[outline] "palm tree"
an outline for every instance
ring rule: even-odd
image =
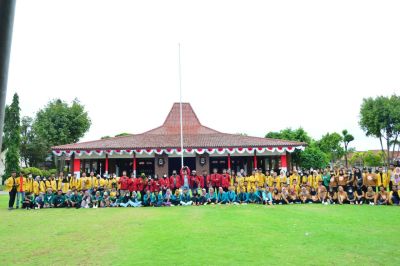
[[[349,134],[347,130],[346,129],[342,131],[343,140],[345,151],[345,161],[346,169],[348,166],[348,160],[347,156],[348,152],[348,146],[350,142],[354,140],[354,139],[353,135]]]

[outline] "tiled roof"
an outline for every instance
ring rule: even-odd
[[[139,134],[124,136],[92,141],[63,145],[52,147],[53,150],[90,150],[95,149],[99,150],[112,149],[129,149],[152,148],[180,148],[180,104],[175,102],[165,121],[161,126],[143,133]],[[222,133],[204,126],[200,122],[189,103],[182,103],[183,139],[183,146],[186,148],[206,148],[221,147],[225,148],[234,147],[291,147],[304,145],[304,143],[284,140],[245,136],[232,134]]]

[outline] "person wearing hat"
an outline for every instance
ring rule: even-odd
[[[184,186],[183,188],[183,192],[180,196],[180,204],[183,206],[189,206],[193,204],[193,200],[192,202],[191,197],[190,195],[188,186]]]
[[[17,190],[19,185],[18,181],[16,177],[16,171],[12,171],[11,174],[11,176],[5,181],[5,185],[7,190],[9,193],[9,210],[12,210],[14,206],[15,200],[17,194]]]

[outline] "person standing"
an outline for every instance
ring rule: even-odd
[[[12,210],[14,205],[17,192],[18,184],[16,177],[16,171],[12,171],[11,174],[11,175],[5,182],[6,187],[8,192],[9,192],[9,210]]]
[[[16,179],[18,184],[17,195],[16,200],[16,208],[18,209],[21,202],[21,206],[23,201],[24,201],[26,188],[27,188],[27,182],[25,177],[20,172],[20,177]]]

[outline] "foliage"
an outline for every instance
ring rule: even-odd
[[[354,140],[354,136],[348,133],[348,132],[346,129],[342,131],[342,139],[344,147],[345,165],[347,169],[348,165],[348,151],[349,153],[348,147],[349,143],[353,141]]]
[[[313,143],[310,146],[306,147],[306,149],[300,154],[301,166],[302,167],[306,169],[315,168],[325,168],[329,163],[329,159],[328,155],[321,151],[319,147]]]
[[[45,108],[41,109],[37,114],[36,118],[33,124],[33,128],[38,137],[46,143],[48,150],[52,146],[78,142],[81,137],[89,130],[91,123],[90,119],[82,104],[76,99],[73,101],[71,107],[67,103],[59,99],[48,102]]]
[[[129,133],[124,133],[126,132],[115,135],[115,137],[126,136],[132,135]]]
[[[278,139],[282,139],[286,140],[303,142],[309,145],[312,141],[312,139],[304,129],[300,127],[300,128],[294,130],[290,128],[287,128],[282,130],[278,132],[270,132],[265,135],[266,138]],[[291,154],[292,162],[296,165],[300,165],[301,161],[300,155],[302,151],[296,150]]]
[[[368,151],[363,154],[364,164],[365,166],[370,167],[374,167],[383,166],[381,165],[385,162],[384,161],[385,156],[383,152],[375,153],[371,151]]]
[[[43,171],[41,169],[33,167],[29,167],[21,169],[22,174],[27,175],[32,174],[33,177],[40,176],[44,175],[43,174]]]
[[[396,142],[400,133],[400,97],[395,94],[389,97],[379,96],[375,98],[364,98],[360,110],[360,119],[359,123],[361,128],[367,136],[372,136],[380,139],[382,153],[384,151],[383,144],[384,140],[386,142],[387,156],[387,164],[389,164],[391,160],[390,155],[390,150],[391,144]]]
[[[104,139],[112,138],[108,135],[107,136],[103,136],[101,137],[102,141]]]
[[[6,106],[5,112],[4,131],[4,139],[3,141],[6,152],[5,159],[5,171],[3,180],[11,175],[12,170],[19,171],[20,167],[20,147],[21,143],[20,128],[20,115],[19,98],[17,93],[15,93],[12,102],[10,106]]]
[[[343,140],[341,135],[335,132],[333,133],[328,133],[322,136],[322,138],[316,143],[320,150],[327,154],[329,158],[329,160],[333,163],[344,155],[344,150],[341,145],[342,140]]]

